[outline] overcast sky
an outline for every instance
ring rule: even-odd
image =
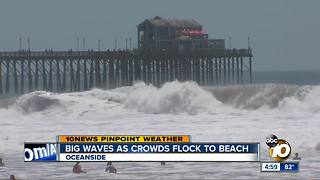
[[[31,40],[31,50],[43,50],[47,48],[58,50],[76,49],[76,38],[86,38],[86,48],[97,49],[99,38],[102,42],[101,47],[105,49],[114,47],[114,40],[118,39],[118,46],[125,47],[125,37],[132,37],[134,46],[136,48],[136,25],[147,18],[151,18],[157,15],[166,18],[194,19],[201,23],[211,38],[225,38],[232,37],[232,47],[241,48],[247,48],[247,38],[250,36],[254,54],[254,70],[320,70],[320,9],[320,0],[270,0],[266,1],[252,0],[153,0],[22,0],[18,1],[12,0],[1,0],[0,5],[0,51],[19,49],[19,37],[23,37],[23,46],[26,47],[26,40],[28,36]]]

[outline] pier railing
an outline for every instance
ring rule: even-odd
[[[93,56],[104,57],[130,57],[142,55],[155,56],[186,56],[201,57],[208,56],[212,57],[235,56],[248,57],[252,57],[252,49],[198,49],[191,52],[175,52],[165,51],[156,53],[147,51],[141,52],[130,51],[122,50],[92,51],[94,50],[82,51],[50,51],[52,50],[44,51],[31,51],[27,50],[15,51],[6,51],[0,52],[0,59],[17,57],[19,58],[23,57],[24,58],[31,58],[54,57],[61,58],[65,57],[82,58],[88,58]]]

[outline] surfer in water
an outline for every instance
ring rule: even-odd
[[[3,162],[2,158],[0,158],[0,167],[6,166],[5,165]]]
[[[9,180],[16,180],[16,179],[14,175],[10,175],[10,176]]]
[[[164,166],[165,164],[165,162],[163,160],[161,163],[161,166]]]
[[[117,169],[112,165],[112,162],[108,162],[107,164],[107,168],[106,166],[105,172],[112,173],[117,173]]]
[[[87,173],[87,172],[82,170],[81,166],[80,165],[79,166],[80,162],[76,162],[76,163],[73,167],[73,173],[78,173],[76,174],[83,173]]]

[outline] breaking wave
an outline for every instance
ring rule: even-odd
[[[255,84],[253,85],[238,85],[219,87],[213,87],[205,88],[209,91],[220,101],[225,104],[230,105],[237,108],[246,109],[258,109],[262,107],[270,108],[271,109],[279,107],[284,105],[283,103],[289,99],[287,98],[291,98],[301,102],[307,97],[308,93],[313,91],[315,89],[319,89],[319,87],[305,86],[300,86],[281,84]]]
[[[179,82],[175,81],[168,83],[164,84],[161,88],[154,87],[154,86],[141,83],[134,85],[128,94],[124,102],[125,107],[130,108],[135,108],[139,111],[150,113],[183,113],[196,114],[202,112],[206,112],[216,110],[223,105],[216,98],[195,83],[193,82]]]
[[[202,87],[194,82],[181,82],[176,81],[166,83],[160,88],[142,82],[134,84],[133,86],[124,87],[111,90],[106,90],[94,89],[90,91],[64,94],[52,94],[42,91],[33,92],[22,96],[17,99],[15,103],[15,107],[24,113],[30,113],[44,110],[53,105],[65,104],[69,99],[64,97],[83,98],[95,98],[99,101],[107,101],[116,103],[122,105],[128,109],[133,109],[141,112],[159,114],[163,114],[170,113],[174,114],[181,113],[195,114],[205,112],[211,113],[224,112],[228,109],[234,109],[256,110],[262,108],[267,109],[292,110],[320,112],[320,86],[300,86],[281,84],[266,84],[244,85],[223,86],[211,87]],[[84,99],[72,99],[80,103]]]
[[[255,85],[242,85],[219,87],[214,87],[208,88],[217,99],[223,103],[237,108],[244,109],[254,109],[252,110],[263,108],[269,109],[273,109],[299,111],[320,112],[320,86],[300,86],[281,84],[257,84]]]
[[[54,105],[58,105],[60,104],[59,100],[54,98],[50,97],[50,93],[43,91],[37,91],[23,95],[17,99],[14,105],[15,108],[19,111],[26,114],[40,111],[44,110]]]
[[[212,113],[219,112],[228,108],[254,110],[263,108],[266,109],[293,110],[316,112],[320,112],[320,86],[300,86],[281,84],[265,84],[243,85],[208,87],[201,87],[194,82],[183,82],[173,81],[165,84],[159,88],[141,83],[136,84],[133,86],[120,91],[127,93],[121,102],[128,108],[133,108],[146,113],[177,113],[186,112],[190,114],[195,114],[201,112],[208,112]]]

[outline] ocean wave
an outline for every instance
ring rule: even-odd
[[[268,109],[291,110],[318,112],[320,111],[320,86],[301,86],[282,84],[254,84],[252,85],[239,85],[219,87],[210,87],[206,89],[212,93],[215,98],[216,98],[224,104],[232,106],[237,108],[244,109],[254,110],[262,108]]]
[[[282,110],[289,110],[293,112],[298,111],[302,112],[306,112],[319,113],[320,111],[320,86],[304,86],[299,89],[299,90],[294,96],[290,97],[286,97],[281,101],[279,102],[279,106],[278,108]]]
[[[172,114],[181,113],[196,114],[202,112],[213,112],[219,109],[223,105],[216,98],[195,83],[193,82],[183,82],[173,81],[175,82],[166,83],[160,88],[155,87],[152,85],[147,85],[144,83],[139,83],[134,85],[132,89],[130,89],[124,102],[125,107],[148,113],[174,113]]]
[[[300,88],[299,86],[288,85],[282,84],[255,84],[253,85],[241,85],[223,86],[211,87],[205,88],[209,91],[220,101],[225,104],[230,105],[234,107],[245,109],[256,109],[264,107],[274,108],[278,106],[280,101],[287,97],[295,96],[299,92]]]
[[[290,110],[301,111],[320,112],[320,86],[300,86],[281,84],[264,84],[242,85],[207,87],[202,87],[194,82],[181,82],[176,81],[165,83],[162,87],[158,88],[151,85],[147,85],[143,83],[136,84],[130,88],[126,88],[127,94],[122,103],[128,108],[133,108],[148,113],[177,113],[186,112],[190,114],[195,114],[201,112],[215,113],[221,110],[226,111],[230,110],[230,107],[236,109],[255,110],[263,108],[264,109],[277,109],[286,111]]]
[[[58,99],[53,98],[49,95],[51,95],[51,93],[43,91],[37,91],[23,95],[17,99],[14,105],[13,106],[19,111],[26,114],[35,112],[42,111],[54,105],[61,105]]]
[[[211,113],[234,111],[243,109],[246,110],[257,110],[261,108],[268,109],[276,109],[288,111],[293,110],[303,111],[320,112],[320,86],[300,86],[281,84],[264,84],[242,85],[207,87],[202,87],[194,82],[184,82],[175,81],[166,83],[160,87],[156,87],[151,84],[147,84],[140,82],[130,86],[110,90],[94,89],[89,91],[61,94],[52,94],[43,91],[39,91],[23,95],[16,100],[15,107],[25,113],[41,111],[53,105],[69,103],[67,102],[71,99],[65,97],[71,97],[72,101],[81,101],[87,98],[117,103],[128,109],[134,109],[141,112],[157,114],[164,114],[168,113],[175,114],[181,113],[196,114],[204,112]],[[66,107],[71,105],[67,104]]]

